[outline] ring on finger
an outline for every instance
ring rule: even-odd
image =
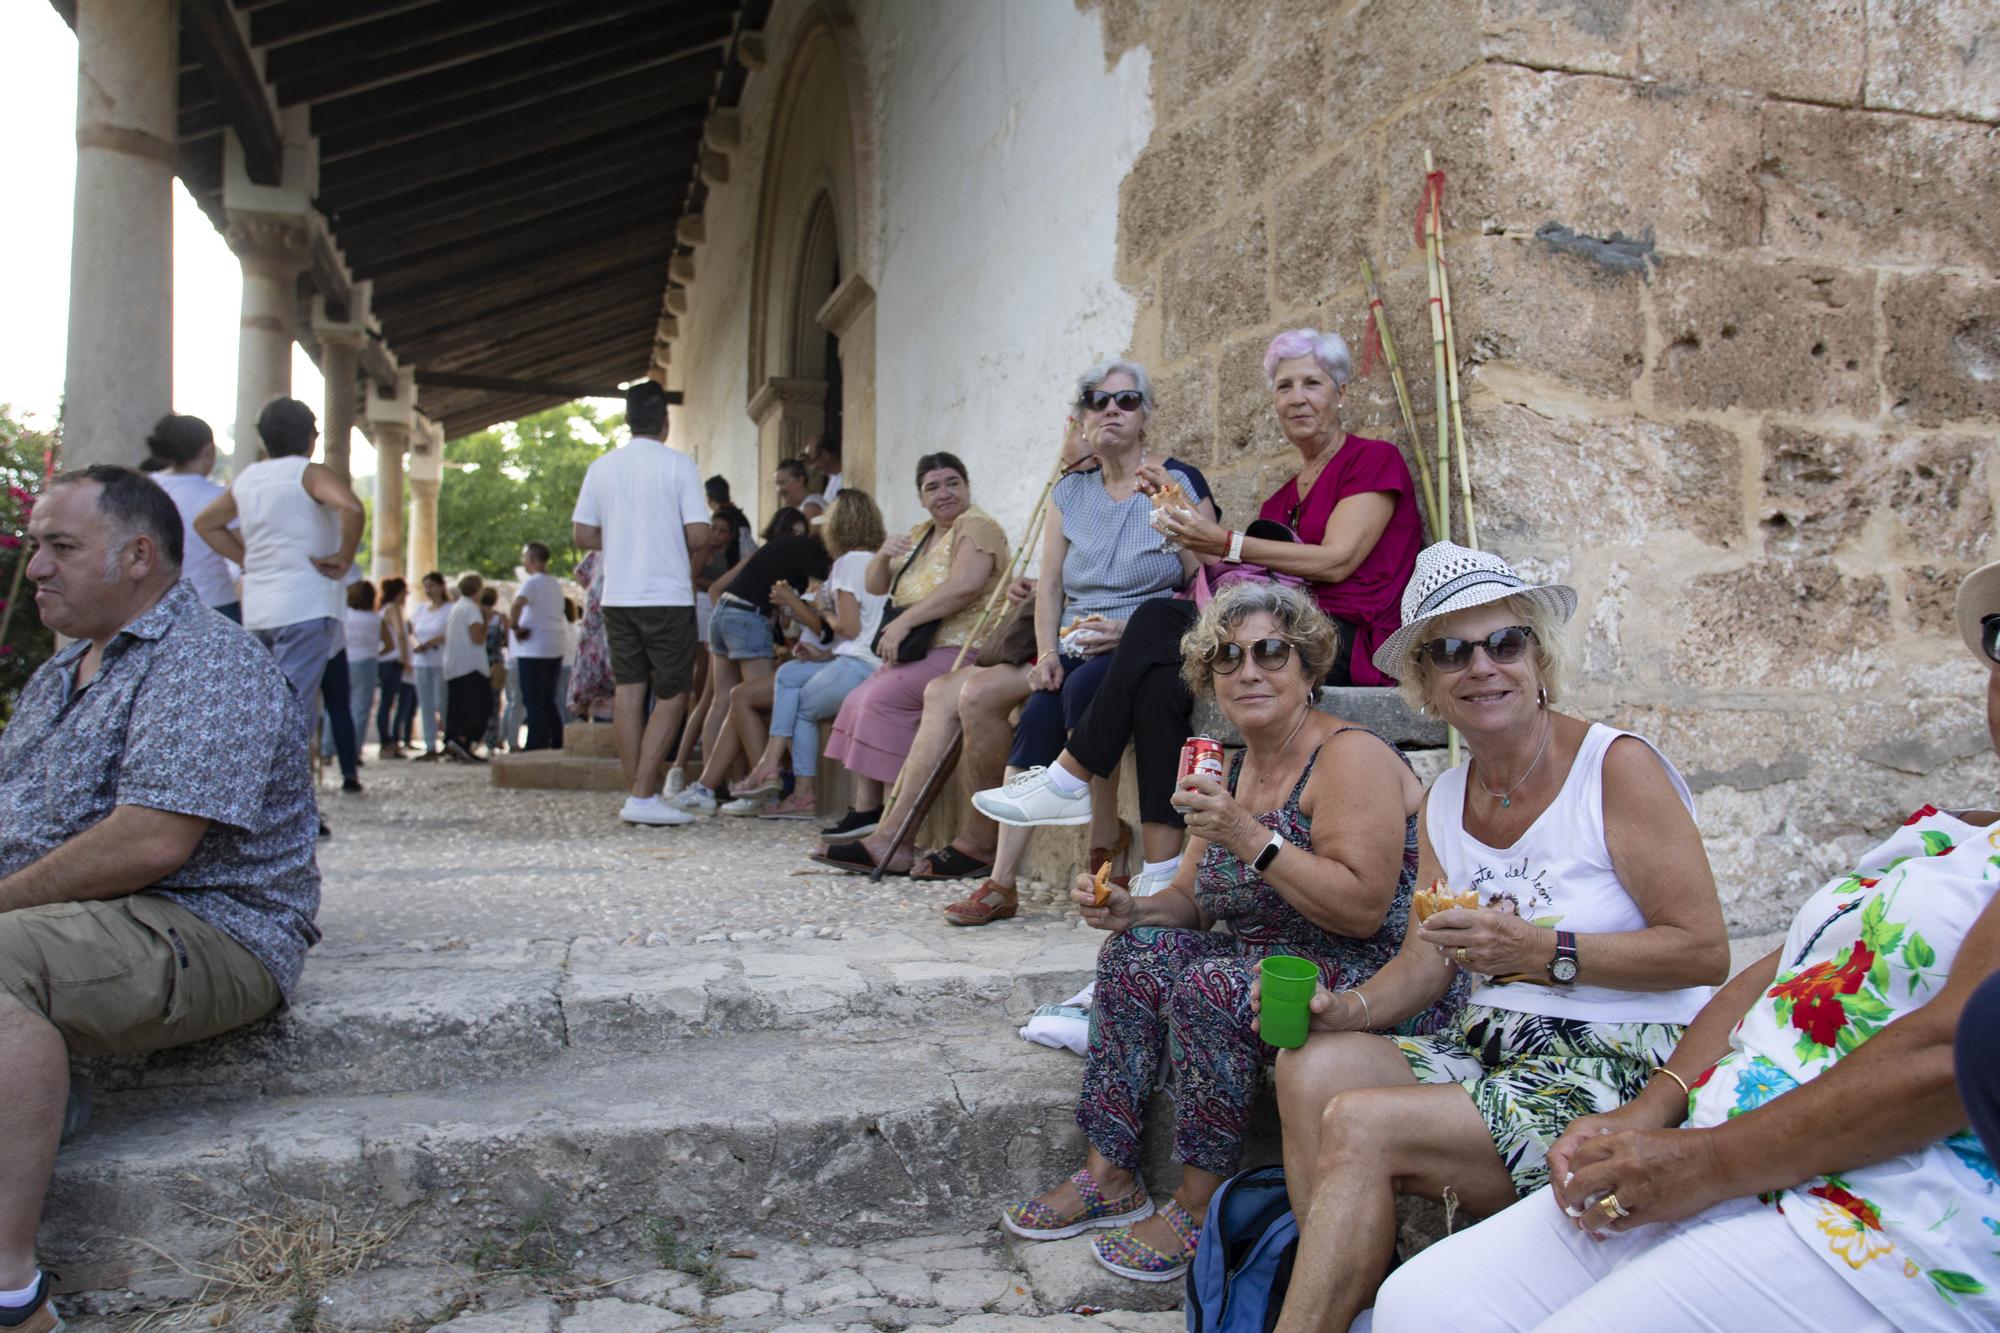
[[[1454,951],[1456,959],[1459,963],[1463,964],[1467,961],[1466,946],[1457,946]]]
[[[1624,1207],[1613,1192],[1605,1195],[1599,1202],[1599,1206],[1614,1220],[1620,1220],[1630,1216],[1629,1210]]]

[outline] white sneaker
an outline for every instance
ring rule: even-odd
[[[697,781],[690,784],[669,802],[674,808],[691,813],[712,814],[717,812],[719,803],[714,793]]]
[[[1060,795],[1049,781],[1045,767],[1035,766],[1009,780],[1003,787],[983,790],[973,795],[972,802],[979,811],[997,822],[1017,827],[1066,826],[1087,824],[1091,816],[1091,802],[1088,788],[1074,797]]]
[[[685,769],[674,767],[668,770],[663,795],[668,798],[678,796],[685,788],[687,784]]]
[[[1169,887],[1178,871],[1178,863],[1174,868],[1169,871],[1149,873],[1142,868],[1139,872],[1131,877],[1127,890],[1130,896],[1136,898],[1154,895]]]
[[[718,813],[727,816],[743,817],[759,815],[772,804],[767,797],[740,797],[721,804]]]
[[[628,797],[621,808],[620,818],[627,823],[655,826],[670,826],[690,824],[696,821],[693,815],[675,807],[657,796],[645,798]]]

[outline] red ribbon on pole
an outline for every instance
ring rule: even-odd
[[[1362,357],[1359,372],[1360,377],[1367,378],[1373,367],[1385,358],[1379,324],[1383,303],[1379,298],[1371,298],[1368,304],[1368,312],[1363,341]]]
[[[1415,221],[1415,243],[1418,249],[1424,249],[1427,226],[1434,211],[1439,217],[1440,231],[1442,227],[1441,219],[1445,189],[1445,173],[1441,170],[1434,170],[1426,175]]]

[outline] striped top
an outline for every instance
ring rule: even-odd
[[[1150,524],[1151,498],[1137,492],[1121,503],[1108,496],[1101,470],[1066,475],[1054,488],[1051,499],[1062,516],[1062,532],[1069,545],[1061,572],[1064,625],[1090,613],[1122,621],[1142,602],[1172,593],[1185,581],[1178,555],[1161,550],[1166,538]],[[1207,493],[1183,467],[1169,460],[1166,470],[1190,496]]]

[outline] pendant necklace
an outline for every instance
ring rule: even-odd
[[[1544,729],[1544,735],[1536,754],[1528,768],[1517,781],[1503,792],[1497,792],[1487,787],[1482,778],[1480,782],[1481,788],[1492,798],[1498,801],[1502,809],[1511,808],[1511,796],[1526,780],[1534,772],[1545,752],[1553,729],[1553,723],[1550,719]]]

